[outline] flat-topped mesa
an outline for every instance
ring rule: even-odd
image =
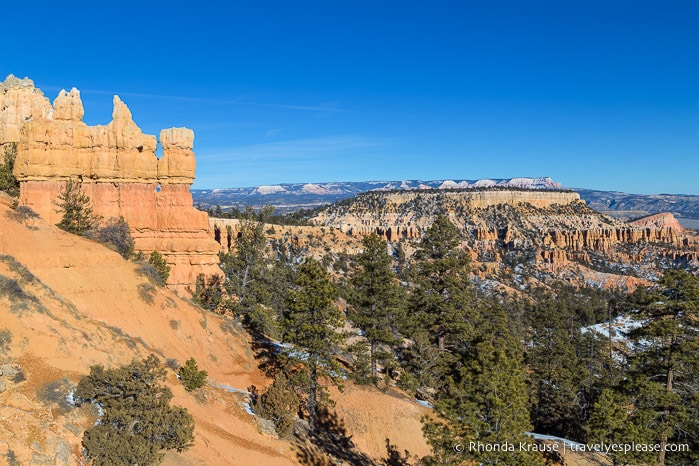
[[[105,220],[123,216],[130,226],[137,250],[147,254],[155,250],[161,252],[172,268],[167,286],[183,294],[189,289],[193,290],[198,275],[221,275],[217,258],[218,244],[210,238],[208,215],[194,208],[190,189],[195,173],[193,146],[194,132],[186,128],[163,129],[159,135],[164,154],[160,160],[156,155],[157,141],[154,135],[144,134],[134,122],[130,111],[118,96],[114,97],[112,120],[108,125],[89,126],[82,121],[84,111],[79,91],[74,88],[69,92],[61,90],[51,107],[48,100],[32,86],[12,87],[3,84],[0,88],[0,143],[18,143],[14,172],[20,183],[19,203],[30,207],[50,223],[57,223],[62,215],[56,211],[55,203],[69,178],[80,181],[82,189],[90,198],[95,212]],[[11,130],[1,131],[8,121]]]
[[[548,208],[554,206],[574,205],[581,202],[579,194],[574,192],[521,190],[504,189],[500,190],[482,189],[484,190],[468,190],[446,191],[437,190],[386,192],[369,192],[359,195],[356,202],[347,208],[341,207],[320,212],[312,221],[318,225],[334,226],[344,232],[359,236],[375,233],[389,241],[411,238],[419,238],[430,225],[433,219],[428,215],[424,215],[425,209],[429,211],[438,206],[451,216],[466,209],[481,209],[502,204],[517,206],[527,204],[537,208]],[[367,215],[370,210],[373,215]]]
[[[618,257],[628,257],[628,261],[641,262],[644,258],[643,250],[654,248],[673,260],[695,261],[699,253],[696,240],[685,232],[671,214],[660,214],[628,223],[613,219],[591,209],[582,202],[577,193],[559,191],[487,190],[445,191],[433,190],[397,192],[367,192],[319,211],[312,221],[319,226],[334,227],[345,233],[360,237],[374,233],[391,242],[420,238],[439,214],[445,214],[462,231],[466,245],[474,252],[493,259],[505,252],[518,251],[533,253],[538,262],[555,266],[570,261],[589,264],[593,254]]]

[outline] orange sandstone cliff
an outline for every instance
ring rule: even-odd
[[[9,143],[18,144],[14,172],[20,183],[20,205],[29,206],[48,222],[57,223],[60,219],[55,203],[68,178],[80,181],[84,192],[91,198],[95,213],[105,220],[123,216],[130,226],[137,251],[148,253],[155,250],[161,252],[171,267],[167,285],[179,293],[193,289],[198,274],[211,275],[220,274],[217,255],[218,245],[210,237],[208,215],[194,208],[190,188],[195,176],[195,162],[193,148],[194,132],[186,127],[161,130],[160,139],[163,155],[159,160],[155,153],[158,142],[154,135],[144,134],[134,122],[127,106],[115,95],[112,122],[105,125],[89,126],[82,121],[84,111],[79,91],[74,88],[69,92],[62,90],[52,104],[27,78],[20,80],[10,75],[0,86],[0,148]]]

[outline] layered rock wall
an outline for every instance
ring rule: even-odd
[[[635,251],[638,245],[658,245],[665,255],[687,261],[696,259],[698,249],[695,237],[687,234],[671,214],[661,214],[627,223],[609,218],[585,206],[577,193],[549,191],[497,190],[444,192],[432,191],[389,193],[366,193],[357,197],[353,202],[339,204],[320,212],[314,219],[316,224],[335,227],[346,233],[356,236],[364,236],[374,233],[389,241],[419,238],[431,224],[437,212],[443,213],[463,231],[466,244],[476,256],[495,258],[502,251],[520,251],[532,254],[540,263],[557,265],[572,261],[590,264],[592,252],[607,255],[625,255],[624,260],[640,261],[643,255]]]
[[[84,112],[79,92],[75,89],[60,92],[53,105],[30,83],[9,78],[0,88],[0,143],[18,143],[14,174],[20,182],[20,204],[29,206],[48,222],[57,223],[61,216],[54,205],[68,178],[79,181],[82,189],[90,198],[95,212],[105,220],[123,216],[130,226],[137,250],[149,253],[154,250],[160,251],[171,266],[168,286],[181,293],[193,288],[199,274],[211,275],[220,273],[217,254],[218,246],[210,237],[208,215],[194,208],[189,188],[194,179],[193,131],[186,128],[163,129],[159,135],[163,153],[159,160],[156,155],[157,141],[154,135],[144,134],[134,122],[127,106],[115,95],[112,122],[106,125],[88,126],[82,120]]]

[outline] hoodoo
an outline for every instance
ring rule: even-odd
[[[29,206],[47,221],[57,223],[60,219],[55,203],[68,178],[79,181],[83,190],[91,199],[95,213],[106,220],[123,216],[130,226],[136,250],[146,253],[156,250],[163,254],[171,268],[168,286],[181,294],[193,288],[198,275],[218,275],[218,244],[210,238],[207,214],[194,208],[190,188],[195,176],[195,162],[193,150],[194,132],[186,128],[173,128],[161,130],[160,138],[163,154],[159,160],[155,153],[158,142],[154,135],[144,134],[134,122],[130,111],[118,96],[114,97],[112,120],[108,125],[89,126],[82,121],[84,111],[79,91],[74,88],[69,92],[62,90],[52,104],[28,78],[20,80],[11,75],[0,86],[0,150],[9,143],[18,145],[14,173],[20,184],[19,204]]]

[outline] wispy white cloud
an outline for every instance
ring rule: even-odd
[[[280,134],[284,132],[284,129],[279,128],[275,128],[270,130],[266,132],[263,138],[264,140],[268,140],[274,138]]]
[[[203,153],[198,153],[199,158],[208,162],[231,162],[242,163],[256,161],[272,161],[293,160],[297,162],[311,161],[322,159],[329,159],[342,154],[346,155],[370,150],[370,149],[389,145],[390,141],[386,139],[370,138],[360,136],[341,135],[333,136],[271,142],[250,145],[236,148],[218,149],[211,149]]]
[[[337,113],[350,112],[346,109],[340,108],[338,101],[323,102],[316,105],[310,105],[294,104],[253,101],[249,100],[252,96],[250,93],[233,99],[216,99],[188,96],[151,93],[143,93],[123,92],[112,90],[86,89],[79,89],[82,95],[89,94],[118,95],[121,97],[132,97],[154,99],[185,101],[207,103],[222,105],[233,105],[274,108],[280,109],[313,112],[324,113]],[[50,85],[38,85],[42,90],[57,92],[64,88]]]
[[[305,111],[332,113],[345,113],[350,111],[346,109],[340,108],[338,102],[329,102],[316,105],[297,105],[272,103],[237,101],[236,104],[263,107],[277,108],[281,109]]]

